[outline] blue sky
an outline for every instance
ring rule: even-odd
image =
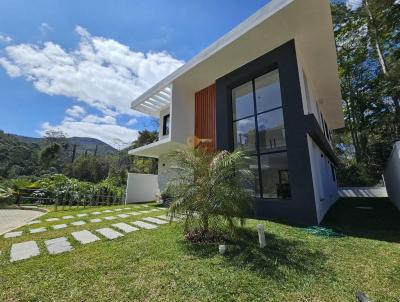
[[[88,136],[100,139],[115,146],[125,146],[135,139],[139,130],[152,127],[151,119],[129,109],[130,101],[219,38],[267,3],[270,0],[175,0],[171,1],[159,0],[134,1],[130,0],[37,0],[33,1],[19,0],[1,0],[0,5],[0,129],[10,133],[31,136],[41,136],[46,130],[60,129],[70,136]]]
[[[138,130],[152,126],[148,118],[131,111],[129,105],[131,99],[191,58],[268,2],[268,0],[234,0],[187,1],[179,0],[170,1],[152,0],[141,1],[121,0],[108,1],[102,0],[38,0],[34,1],[2,0],[0,4],[0,110],[0,128],[6,132],[30,136],[40,136],[43,131],[55,128],[63,130],[69,135],[86,135],[102,139],[115,145],[123,145],[135,139]],[[128,57],[132,59],[130,63],[126,63]]]

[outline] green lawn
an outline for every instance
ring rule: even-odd
[[[25,236],[14,239],[0,239],[0,250],[4,250],[0,258],[0,301],[341,301],[355,301],[355,292],[362,291],[375,301],[400,301],[400,214],[384,200],[343,200],[332,209],[324,224],[342,233],[341,237],[320,237],[307,233],[304,229],[271,222],[264,222],[267,233],[268,247],[262,250],[258,248],[255,227],[259,221],[249,220],[237,246],[231,246],[225,256],[218,255],[218,248],[214,245],[189,245],[182,240],[182,229],[176,224],[162,226],[155,230],[141,230],[112,241],[103,241],[81,246],[69,235],[72,230],[85,229],[94,230],[100,226],[111,225],[114,221]],[[37,240],[42,250],[42,255],[12,264],[8,262],[11,242],[25,241],[29,239]],[[43,239],[65,236],[74,244],[75,251],[58,255],[48,255],[44,250]],[[94,209],[49,213],[39,219],[79,213]],[[124,221],[138,220],[142,217],[157,216],[162,213],[153,213],[119,220]],[[373,210],[356,207],[373,207]]]

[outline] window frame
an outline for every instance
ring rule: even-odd
[[[162,135],[165,136],[169,135],[170,131],[170,113],[169,113],[163,116],[163,122]],[[167,125],[167,120],[169,123],[168,128]]]
[[[284,120],[284,114],[282,94],[282,89],[280,86],[281,105],[270,109],[259,112],[257,110],[257,106],[256,87],[255,83],[256,79],[265,75],[272,72],[277,71],[279,75],[279,69],[280,68],[276,67],[266,71],[264,74],[254,76],[249,80],[241,84],[230,87],[231,113],[231,121],[232,133],[234,137],[237,135],[234,130],[234,124],[241,120],[251,118],[255,118],[255,132],[256,130],[255,152],[248,153],[249,156],[257,156],[258,172],[258,182],[260,195],[259,198],[264,199],[278,200],[283,199],[279,197],[273,198],[269,197],[265,198],[264,195],[261,162],[261,157],[264,155],[281,153],[285,153],[288,157],[287,142],[285,141],[286,146],[284,150],[267,151],[261,152],[260,147],[260,137],[258,121],[258,117],[262,114],[275,111],[282,110],[283,118]],[[251,82],[252,85],[254,113],[251,115],[234,119],[234,105],[233,90],[249,82]],[[284,127],[285,135],[286,138],[286,127]],[[290,185],[290,173],[289,175],[289,187]],[[281,82],[279,76],[279,85]],[[286,200],[290,200],[293,198],[285,199]],[[290,170],[288,166],[288,174]],[[235,146],[232,147],[235,149]]]

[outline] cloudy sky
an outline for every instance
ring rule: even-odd
[[[142,1],[120,0],[31,0],[1,0],[0,5],[0,128],[6,132],[29,136],[41,136],[48,129],[60,129],[70,136],[85,136],[97,138],[117,147],[126,146],[136,138],[139,130],[155,127],[149,118],[130,109],[130,102],[152,85],[173,71],[268,2],[270,0],[150,0]]]

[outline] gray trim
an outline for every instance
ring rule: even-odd
[[[286,137],[292,200],[263,199],[256,198],[254,202],[255,212],[253,216],[266,219],[275,219],[291,223],[312,225],[318,223],[316,209],[309,151],[308,145],[306,120],[304,115],[294,39],[228,74],[216,81],[217,150],[233,150],[232,107],[231,89],[277,68],[279,72]]]

